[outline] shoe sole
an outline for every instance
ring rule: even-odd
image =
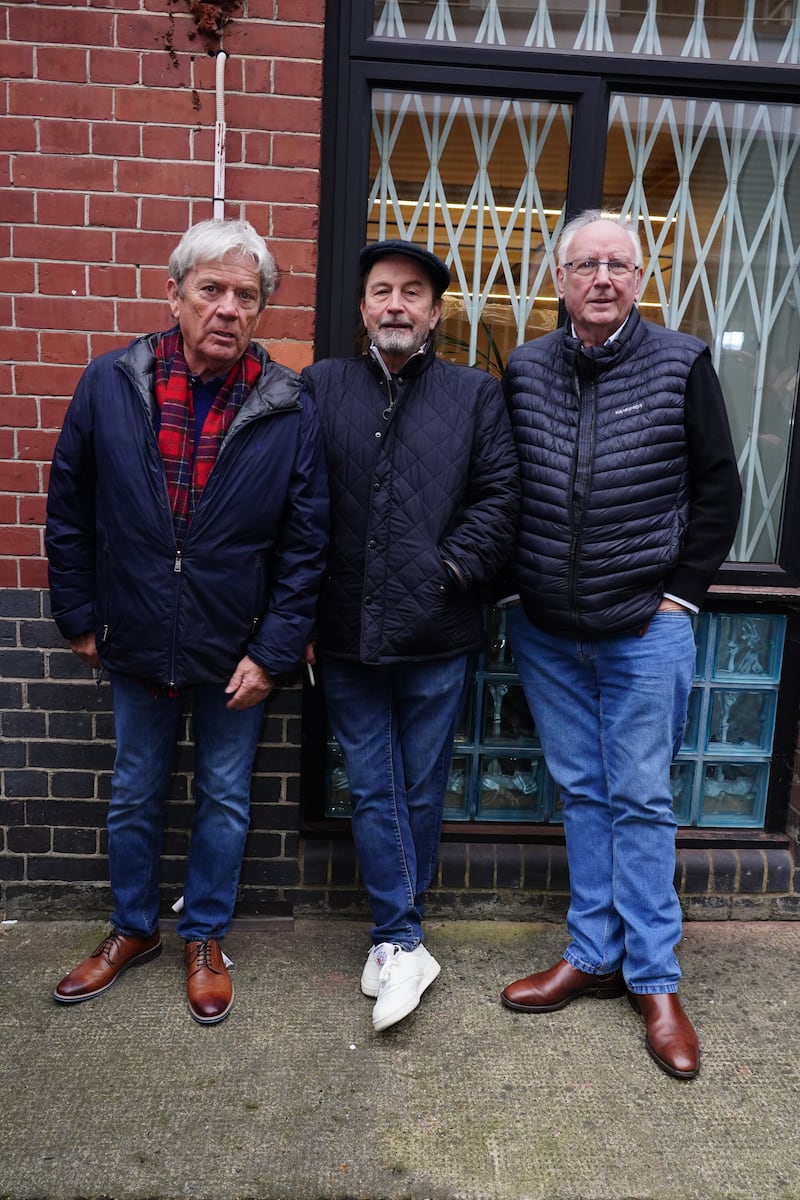
[[[212,1025],[220,1022],[228,1016],[234,1004],[234,991],[232,990],[230,1002],[224,1011],[212,1017],[208,1017],[200,1015],[195,1011],[187,999],[187,1004],[192,1019],[198,1023],[204,1025]]]
[[[114,976],[106,985],[92,992],[70,997],[62,996],[55,990],[53,996],[56,1001],[63,1004],[72,1004],[90,1000],[108,991],[129,968],[142,965],[161,955],[163,944],[160,940],[157,945],[129,960]]]
[[[622,996],[626,990],[624,982],[612,988],[589,987],[577,991],[565,999],[555,1004],[547,1005],[527,1005],[512,1001],[501,992],[501,1003],[510,1010],[532,1014],[553,1012],[562,1010],[574,1000],[585,997],[600,1000],[607,1000],[616,999]]]
[[[418,1007],[423,994],[439,975],[441,970],[440,964],[432,959],[421,981],[417,995],[398,1009],[394,1010],[389,1014],[381,1018],[376,1022],[373,1015],[373,1028],[375,1032],[381,1032],[402,1020]]]

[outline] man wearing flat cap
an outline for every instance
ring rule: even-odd
[[[424,945],[423,902],[437,865],[443,807],[455,733],[470,683],[474,657],[483,640],[479,591],[502,567],[514,543],[518,505],[518,462],[499,382],[478,369],[445,362],[435,354],[435,335],[451,273],[445,263],[426,249],[407,241],[387,240],[366,246],[359,257],[362,282],[360,310],[369,343],[367,353],[355,358],[324,360],[303,372],[321,417],[331,487],[331,546],[318,612],[318,635],[313,655],[319,661],[331,727],[345,756],[352,808],[352,833],[373,916],[372,943],[361,977],[361,992],[375,999],[373,1026],[379,1032],[411,1014],[441,968]]]

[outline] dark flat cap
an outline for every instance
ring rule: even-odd
[[[360,273],[362,280],[377,260],[388,255],[404,255],[421,263],[428,272],[437,294],[443,293],[451,282],[451,272],[443,261],[431,252],[411,242],[399,239],[389,239],[380,242],[369,244],[361,250],[359,258]]]

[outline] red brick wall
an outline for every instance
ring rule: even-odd
[[[42,528],[48,465],[66,405],[87,359],[140,333],[167,326],[169,319],[163,298],[168,254],[187,225],[213,215],[216,40],[201,36],[186,0],[79,0],[30,2],[0,3],[0,104],[5,114],[0,143],[0,377],[0,588],[37,588],[46,586]],[[298,368],[311,360],[314,319],[324,0],[245,0],[224,30],[227,144],[226,217],[246,217],[267,238],[281,271],[281,282],[258,331],[277,360]]]

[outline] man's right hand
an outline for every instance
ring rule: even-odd
[[[73,652],[89,667],[93,669],[98,669],[101,665],[101,661],[97,651],[95,636],[93,632],[90,632],[70,640],[70,646]]]

